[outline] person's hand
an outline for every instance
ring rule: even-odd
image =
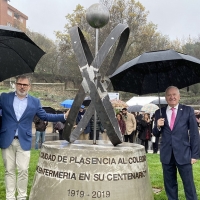
[[[200,123],[200,118],[196,118],[197,122]]]
[[[192,157],[191,161],[191,164],[195,164],[197,161],[197,159],[193,159]]]
[[[70,108],[65,114],[65,118],[66,120],[69,114]]]
[[[165,125],[164,124],[165,119],[163,118],[161,118],[157,120],[157,127],[159,128]]]
[[[76,128],[77,126],[78,125],[74,125],[73,128]]]

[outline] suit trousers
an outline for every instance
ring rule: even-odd
[[[158,151],[158,149],[159,137],[156,137],[156,139],[154,143],[152,143],[153,153],[157,153]]]
[[[148,144],[149,140],[141,140],[141,146],[142,144],[145,148],[145,152],[148,153],[149,144],[148,146]]]
[[[136,133],[135,135],[136,131],[133,131],[130,135],[126,134],[128,135],[124,135],[124,142],[128,142],[129,141],[131,143],[135,143],[136,137]]]
[[[195,187],[194,183],[193,178],[192,164],[179,165],[176,161],[173,152],[171,158],[171,159],[169,164],[164,164],[162,163],[163,170],[164,182],[166,192],[168,199],[169,200],[178,200],[178,191],[177,172],[177,168],[178,170],[183,183],[186,199],[187,200],[197,200],[197,196]]]
[[[30,151],[24,151],[21,147],[18,139],[14,139],[10,146],[6,149],[2,149],[2,156],[5,168],[5,174],[6,194],[6,200],[16,200],[15,196],[16,188],[18,193],[17,199],[20,200],[25,200],[27,196],[28,173],[28,170],[30,158]],[[18,176],[16,181],[16,179],[16,166],[18,171]]]

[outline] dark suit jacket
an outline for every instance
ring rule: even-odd
[[[165,164],[169,164],[171,157],[172,153],[172,149],[175,157],[175,158],[178,164],[182,165],[191,163],[191,158],[198,159],[199,157],[199,133],[195,117],[193,108],[183,105],[179,104],[175,121],[174,127],[172,131],[171,130],[168,123],[166,112],[166,107],[161,108],[162,116],[162,118],[165,118],[165,122],[163,127],[162,127],[160,132],[157,128],[157,121],[160,117],[160,111],[158,110],[156,111],[155,116],[155,125],[153,129],[153,134],[156,136],[162,135],[160,146],[160,158],[161,162]]]
[[[30,150],[31,148],[32,132],[32,124],[34,116],[36,115],[41,119],[45,121],[51,121],[49,122],[60,121],[64,121],[64,115],[62,114],[55,115],[46,113],[45,110],[43,110],[41,105],[39,99],[36,98],[29,95],[28,96],[27,108],[25,110],[19,121],[17,120],[14,109],[13,104],[15,93],[16,92],[13,92],[9,93],[2,93],[0,97],[0,109],[2,109],[2,126],[0,132],[0,148],[5,148],[9,147],[13,140],[17,129],[18,129],[18,135],[20,144],[23,150]]]

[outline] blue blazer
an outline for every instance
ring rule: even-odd
[[[193,108],[183,105],[179,104],[173,130],[171,132],[167,118],[166,111],[166,107],[161,108],[162,118],[165,118],[164,126],[162,127],[160,132],[157,128],[157,121],[160,117],[160,110],[155,111],[155,125],[153,129],[153,134],[156,136],[160,136],[161,133],[160,154],[160,158],[161,162],[165,164],[169,164],[171,158],[172,152],[173,151],[174,156],[178,164],[182,165],[191,163],[191,158],[198,159],[199,157],[199,133],[197,125],[196,119]]]
[[[32,134],[32,124],[34,116],[36,115],[43,120],[46,121],[54,122],[59,121],[64,121],[64,115],[62,114],[49,114],[44,111],[46,110],[43,110],[41,105],[40,100],[32,96],[28,95],[27,107],[24,112],[19,121],[17,120],[14,109],[13,104],[15,93],[16,92],[13,92],[9,93],[2,93],[0,97],[0,109],[2,109],[2,126],[0,132],[0,148],[6,149],[5,148],[9,147],[13,140],[17,129],[18,129],[18,135],[20,144],[22,149],[25,150],[30,150],[31,148]]]

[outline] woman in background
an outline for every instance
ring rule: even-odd
[[[119,113],[117,113],[116,116],[120,129],[120,130],[123,136],[125,134],[126,130],[126,125],[123,119],[121,114]]]
[[[151,121],[148,113],[145,113],[141,121],[141,129],[142,129],[138,136],[141,141],[141,146],[142,144],[145,148],[146,153],[148,153],[148,141],[150,140],[151,136],[152,129],[151,125]]]

